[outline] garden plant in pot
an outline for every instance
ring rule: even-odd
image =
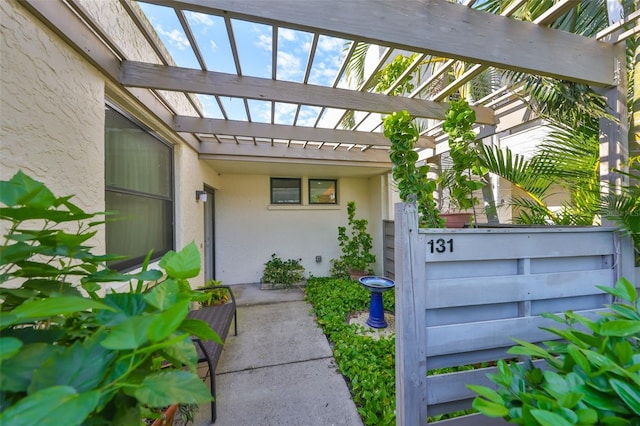
[[[206,295],[206,299],[199,303],[203,307],[208,307],[217,305],[224,304],[229,300],[229,292],[224,288],[215,288],[222,285],[222,281],[211,279],[206,282],[201,291]]]
[[[348,228],[343,226],[338,226],[338,240],[342,253],[341,257],[337,260],[332,261],[332,269],[341,268],[348,273],[352,280],[356,280],[360,277],[373,273],[369,266],[376,261],[376,257],[371,252],[373,245],[373,240],[371,236],[367,231],[368,223],[367,219],[356,219],[356,204],[354,200],[347,203],[348,221]]]
[[[205,322],[187,319],[190,303],[201,300],[202,295],[191,289],[187,280],[196,277],[200,270],[200,254],[193,242],[179,251],[166,253],[159,262],[160,270],[149,270],[146,261],[140,273],[125,274],[109,269],[105,262],[119,257],[94,254],[88,244],[102,223],[97,214],[86,213],[70,201],[72,197],[57,197],[42,184],[19,172],[8,181],[0,181],[0,224],[4,237],[0,250],[0,297],[2,301],[0,321],[0,374],[2,378],[0,424],[17,425],[139,424],[157,408],[178,404],[200,404],[211,400],[211,393],[196,373],[197,357],[191,336],[221,342],[216,333]],[[128,282],[128,292],[104,292],[103,283]]]
[[[443,191],[443,198],[448,200],[449,209],[441,215],[445,218],[447,227],[462,227],[470,223],[471,219],[476,216],[475,207],[480,200],[474,195],[474,191],[482,189],[486,184],[479,179],[488,173],[488,169],[481,164],[480,151],[476,145],[476,135],[472,128],[476,118],[475,112],[465,100],[451,102],[442,126],[444,131],[448,135],[449,153],[452,163],[452,167],[442,171],[437,180],[438,184]]]

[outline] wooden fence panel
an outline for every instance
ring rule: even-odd
[[[394,234],[395,236],[394,227],[394,222],[389,220],[383,220],[383,276],[393,280],[395,279],[395,275],[394,270],[395,270],[394,259]]]
[[[544,312],[560,313],[571,309],[591,318],[596,316],[612,298],[596,285],[612,286],[624,272],[634,278],[635,270],[628,262],[633,259],[632,248],[626,239],[618,237],[612,228],[584,227],[560,227],[456,229],[417,229],[417,212],[413,204],[397,204],[395,218],[394,271],[385,270],[385,277],[395,272],[396,294],[396,337],[397,425],[425,424],[428,417],[469,408],[474,395],[466,388],[466,384],[491,384],[485,376],[492,368],[425,376],[427,371],[447,367],[455,367],[513,357],[505,352],[515,344],[513,337],[535,343],[553,339],[554,335],[540,329],[541,326],[561,327],[558,323],[540,316]],[[440,425],[459,426],[481,424],[505,424],[501,419],[494,420],[471,415],[433,423]]]

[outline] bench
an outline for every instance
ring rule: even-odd
[[[228,334],[233,319],[234,326],[234,335],[237,335],[237,318],[236,303],[234,295],[230,287],[222,285],[218,285],[196,289],[203,291],[210,289],[226,289],[229,293],[231,300],[224,304],[211,306],[189,311],[188,318],[201,320],[205,322],[219,335],[220,339],[224,342]],[[217,417],[216,408],[215,383],[215,369],[220,357],[222,353],[223,346],[211,340],[206,341],[193,337],[198,357],[198,362],[207,362],[209,370],[211,393],[213,400],[211,403],[211,422],[214,423]]]

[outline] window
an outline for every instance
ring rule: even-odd
[[[308,183],[309,185],[309,204],[337,204],[337,180],[333,179],[309,179]]]
[[[301,204],[301,179],[297,178],[271,178],[271,204]]]
[[[114,215],[106,225],[106,249],[108,253],[126,256],[124,260],[110,262],[109,267],[120,270],[139,266],[149,251],[153,249],[152,260],[156,260],[173,248],[174,233],[173,228],[173,150],[169,145],[159,140],[147,131],[112,108],[107,105],[105,121],[105,152],[106,210]]]

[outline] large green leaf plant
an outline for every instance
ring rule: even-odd
[[[611,304],[601,317],[594,320],[573,312],[566,312],[563,317],[551,314],[544,315],[564,325],[560,328],[542,328],[563,340],[546,342],[541,346],[518,340],[519,345],[512,348],[507,352],[519,356],[525,356],[546,361],[547,368],[543,369],[529,360],[521,364],[508,364],[501,359],[498,363],[498,373],[488,376],[497,386],[497,390],[485,386],[467,385],[477,395],[472,406],[485,415],[492,417],[501,417],[513,424],[552,426],[587,425],[640,425],[640,301],[637,290],[631,282],[623,278],[613,287],[598,286],[617,298],[618,302]]]
[[[9,181],[0,181],[0,219],[5,235],[0,247],[0,425],[81,425],[115,424],[138,425],[156,407],[163,407],[174,403],[197,404],[212,400],[209,391],[196,373],[197,359],[191,336],[221,341],[206,323],[186,318],[192,301],[198,300],[198,293],[191,290],[188,280],[200,274],[200,256],[193,242],[177,253],[172,251],[163,256],[159,264],[163,271],[144,268],[137,274],[123,274],[105,267],[105,262],[117,257],[94,254],[88,244],[101,223],[97,214],[87,213],[71,202],[71,197],[57,197],[43,184],[18,171]],[[128,292],[104,292],[101,283],[128,282]]]

